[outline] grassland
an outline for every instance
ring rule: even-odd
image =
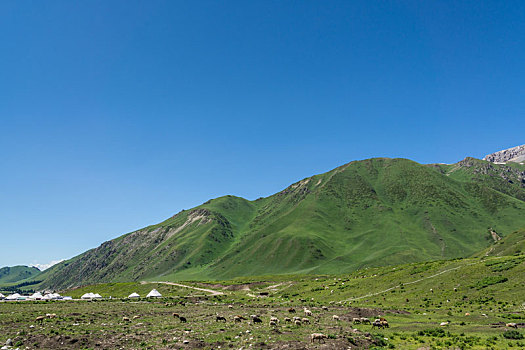
[[[504,349],[525,347],[525,340],[504,337],[521,338],[525,324],[525,255],[517,253],[511,256],[488,256],[399,265],[392,267],[367,268],[348,274],[326,275],[279,275],[241,278],[217,282],[184,281],[187,286],[213,289],[225,294],[212,296],[202,291],[162,284],[140,283],[115,283],[94,285],[61,292],[76,297],[89,291],[113,298],[100,301],[73,301],[0,303],[0,343],[10,338],[24,348],[85,349],[103,348],[148,349],[222,348],[285,349],[323,348],[328,349],[368,348],[427,349]],[[390,328],[378,330],[368,325],[351,323],[354,317],[387,318]],[[135,291],[142,295],[153,288],[159,289],[165,299],[129,301],[126,296]],[[298,326],[285,322],[286,317],[301,316],[304,306],[313,312],[309,323]],[[320,331],[329,337],[325,343],[311,344],[309,334]],[[47,313],[56,313],[57,317],[38,325],[34,318]],[[259,315],[264,323],[256,325],[249,321],[251,314]],[[187,318],[187,323],[182,323],[171,315],[176,313]],[[278,326],[269,326],[271,316],[280,319]],[[236,314],[249,319],[238,323],[232,320]],[[227,322],[216,322],[216,314],[225,317]],[[506,327],[509,322],[517,323],[517,329]],[[509,237],[509,245],[519,244],[513,238]],[[289,314],[288,308],[295,308],[298,314]],[[333,315],[338,315],[341,321],[334,321]]]

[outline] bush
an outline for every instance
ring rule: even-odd
[[[519,331],[515,330],[509,330],[507,331],[506,331],[502,334],[504,338],[508,339],[512,339],[519,340],[524,338],[524,337]]]
[[[501,276],[490,276],[484,278],[477,282],[475,286],[478,290],[495,284],[502,283],[508,281],[508,278]]]
[[[417,334],[421,336],[441,337],[444,337],[446,334],[444,329],[440,328],[435,328],[431,329],[427,329],[419,331]]]

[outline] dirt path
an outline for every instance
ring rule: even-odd
[[[149,282],[145,281],[140,282],[143,284],[150,283],[159,283],[163,284],[172,285],[180,287],[193,289],[210,293],[211,296],[222,295],[224,295],[224,293],[216,290],[202,288],[185,285],[178,283],[171,282],[157,281],[155,281]]]
[[[447,269],[432,275],[428,276],[412,281],[398,284],[398,285],[389,288],[378,292],[372,293],[358,297],[346,299],[341,301],[341,302],[348,301],[352,301],[361,299],[381,294],[388,292],[394,289],[398,288],[402,285],[408,285],[417,283],[427,279],[431,279],[448,272],[452,271],[457,270],[466,266],[469,266],[474,265],[480,263],[479,261],[471,263],[470,263],[452,268]]]

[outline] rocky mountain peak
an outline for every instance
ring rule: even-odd
[[[525,162],[525,145],[519,146],[500,151],[490,154],[484,157],[483,160],[489,161],[495,163],[499,163],[514,162],[521,163]]]

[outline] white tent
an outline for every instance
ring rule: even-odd
[[[16,293],[14,294],[8,295],[6,298],[6,300],[17,300],[22,297],[20,294]]]
[[[94,294],[90,292],[89,293],[85,293],[85,294],[81,296],[81,299],[91,299],[95,297],[95,294]]]
[[[1,292],[0,294],[0,300],[3,299],[5,299],[5,297]]]
[[[97,293],[93,295],[93,298],[101,299],[103,297],[99,294]]]
[[[162,297],[162,296],[156,289],[152,289],[148,294],[147,297]]]
[[[49,293],[42,297],[42,300],[57,300],[63,298],[57,293]]]
[[[70,296],[66,296],[62,297],[62,300],[70,300],[74,299]]]
[[[40,292],[36,292],[30,296],[29,299],[34,300],[41,300],[43,297],[41,293]]]
[[[130,298],[138,298],[141,296],[137,293],[135,292],[131,294],[127,297]]]

